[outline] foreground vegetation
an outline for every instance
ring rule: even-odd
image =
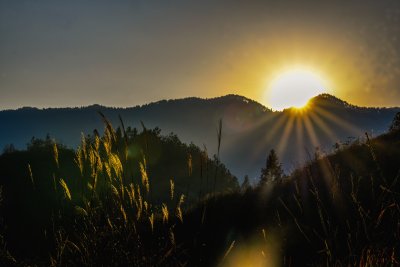
[[[2,195],[1,212],[2,218],[1,265],[80,266],[317,266],[397,266],[400,246],[399,170],[400,162],[400,131],[395,131],[371,140],[369,138],[344,148],[338,148],[334,154],[327,156],[315,155],[314,159],[291,175],[273,181],[266,179],[254,188],[248,185],[239,188],[236,180],[219,161],[217,156],[210,160],[205,151],[180,143],[176,136],[160,137],[158,129],[138,133],[131,129],[115,131],[105,119],[106,129],[102,138],[96,133],[82,140],[80,148],[75,152],[52,142],[33,140],[27,151],[8,151],[0,157]]]
[[[191,262],[200,267],[204,261],[206,265],[237,266],[399,266],[400,232],[399,182],[400,174],[400,132],[396,131],[371,140],[366,140],[338,150],[332,155],[324,157],[316,155],[315,159],[302,168],[297,170],[289,177],[274,183],[268,183],[236,193],[204,202],[203,206],[189,212],[185,218],[191,223],[182,225],[182,236],[207,246],[193,246],[188,254],[197,256],[196,261],[192,255]],[[206,218],[201,224],[200,219],[206,209]],[[194,234],[192,229],[201,229]]]

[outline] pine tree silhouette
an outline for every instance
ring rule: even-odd
[[[245,175],[244,179],[241,185],[241,188],[242,192],[246,192],[251,187],[249,177],[248,175]]]
[[[278,159],[278,158],[274,149],[271,149],[266,161],[266,165],[264,169],[263,167],[261,171],[260,181],[260,185],[264,185],[268,182],[272,182],[280,179],[283,177],[283,173],[282,166]]]
[[[393,119],[392,123],[389,128],[389,131],[392,132],[400,130],[400,112],[398,112]]]

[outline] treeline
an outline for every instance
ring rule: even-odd
[[[171,221],[176,216],[182,218],[183,211],[201,199],[209,198],[221,193],[236,191],[239,187],[237,180],[220,161],[216,155],[210,158],[205,147],[203,150],[192,144],[188,145],[181,142],[176,135],[161,136],[159,128],[149,129],[145,127],[140,131],[135,128],[127,128],[121,127],[114,130],[106,119],[106,129],[102,137],[96,130],[90,135],[82,136],[81,144],[78,149],[74,150],[57,143],[49,136],[45,139],[32,138],[26,150],[20,151],[8,148],[0,157],[0,187],[2,188],[1,217],[5,226],[4,235],[7,245],[17,258],[28,259],[34,262],[36,257],[46,262],[50,253],[55,261],[57,245],[60,232],[75,236],[85,232],[84,224],[80,224],[82,214],[100,227],[111,224],[117,227],[122,221],[126,231],[137,234],[138,228],[143,228],[146,235],[161,215],[170,212]],[[145,250],[146,256],[152,249],[139,248]]]

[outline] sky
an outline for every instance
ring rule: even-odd
[[[103,105],[124,107],[138,105],[159,100],[196,96],[206,98],[230,94],[240,94],[270,107],[265,96],[269,89],[268,85],[275,76],[293,66],[305,66],[314,70],[327,80],[332,94],[353,104],[364,106],[400,106],[400,1],[396,0],[316,0],[294,1],[284,0],[180,1],[64,0],[0,0],[0,109],[11,109],[25,106],[44,107],[84,106],[97,103]]]

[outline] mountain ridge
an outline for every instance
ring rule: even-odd
[[[206,99],[194,97],[157,101],[139,106],[123,108],[95,105],[77,108],[48,108],[44,109],[28,108],[4,111],[0,111],[0,148],[12,143],[20,150],[33,136],[43,138],[48,134],[59,142],[71,147],[79,145],[81,133],[90,134],[94,129],[101,130],[104,126],[98,111],[102,112],[116,128],[120,125],[119,115],[123,119],[125,126],[141,128],[141,121],[148,128],[159,127],[165,136],[172,132],[178,135],[183,142],[188,143],[192,142],[200,147],[206,147],[210,155],[217,153],[217,131],[219,119],[223,121],[221,152],[221,159],[232,172],[240,178],[247,174],[251,177],[256,177],[265,161],[266,155],[270,149],[277,149],[279,156],[287,172],[306,159],[308,154],[317,148],[328,153],[335,143],[346,143],[351,136],[353,140],[362,137],[365,132],[375,135],[386,131],[399,108],[385,108],[357,107],[330,95],[320,95],[310,100],[309,106],[302,115],[285,111],[274,111],[251,99],[238,95],[233,94],[214,98]]]
[[[164,99],[142,104],[131,106],[122,107],[116,106],[109,106],[95,103],[83,106],[56,107],[43,107],[43,108],[31,106],[25,106],[13,109],[0,109],[0,112],[8,111],[31,110],[47,110],[72,109],[97,108],[120,109],[127,109],[138,108],[150,105],[157,104],[165,102],[177,102],[190,100],[203,101],[233,100],[239,100],[244,102],[258,105],[262,107],[267,111],[277,112],[281,112],[284,110],[280,111],[272,110],[272,108],[268,107],[257,101],[239,94],[229,94],[220,96],[207,98],[199,97],[187,97],[172,99]],[[309,104],[315,101],[324,101],[328,100],[332,102],[340,103],[348,107],[366,109],[382,109],[399,108],[400,106],[383,107],[373,106],[361,106],[352,104],[331,94],[324,93],[314,96],[308,101],[308,105]],[[294,107],[288,107],[283,110],[289,109],[296,108]]]

